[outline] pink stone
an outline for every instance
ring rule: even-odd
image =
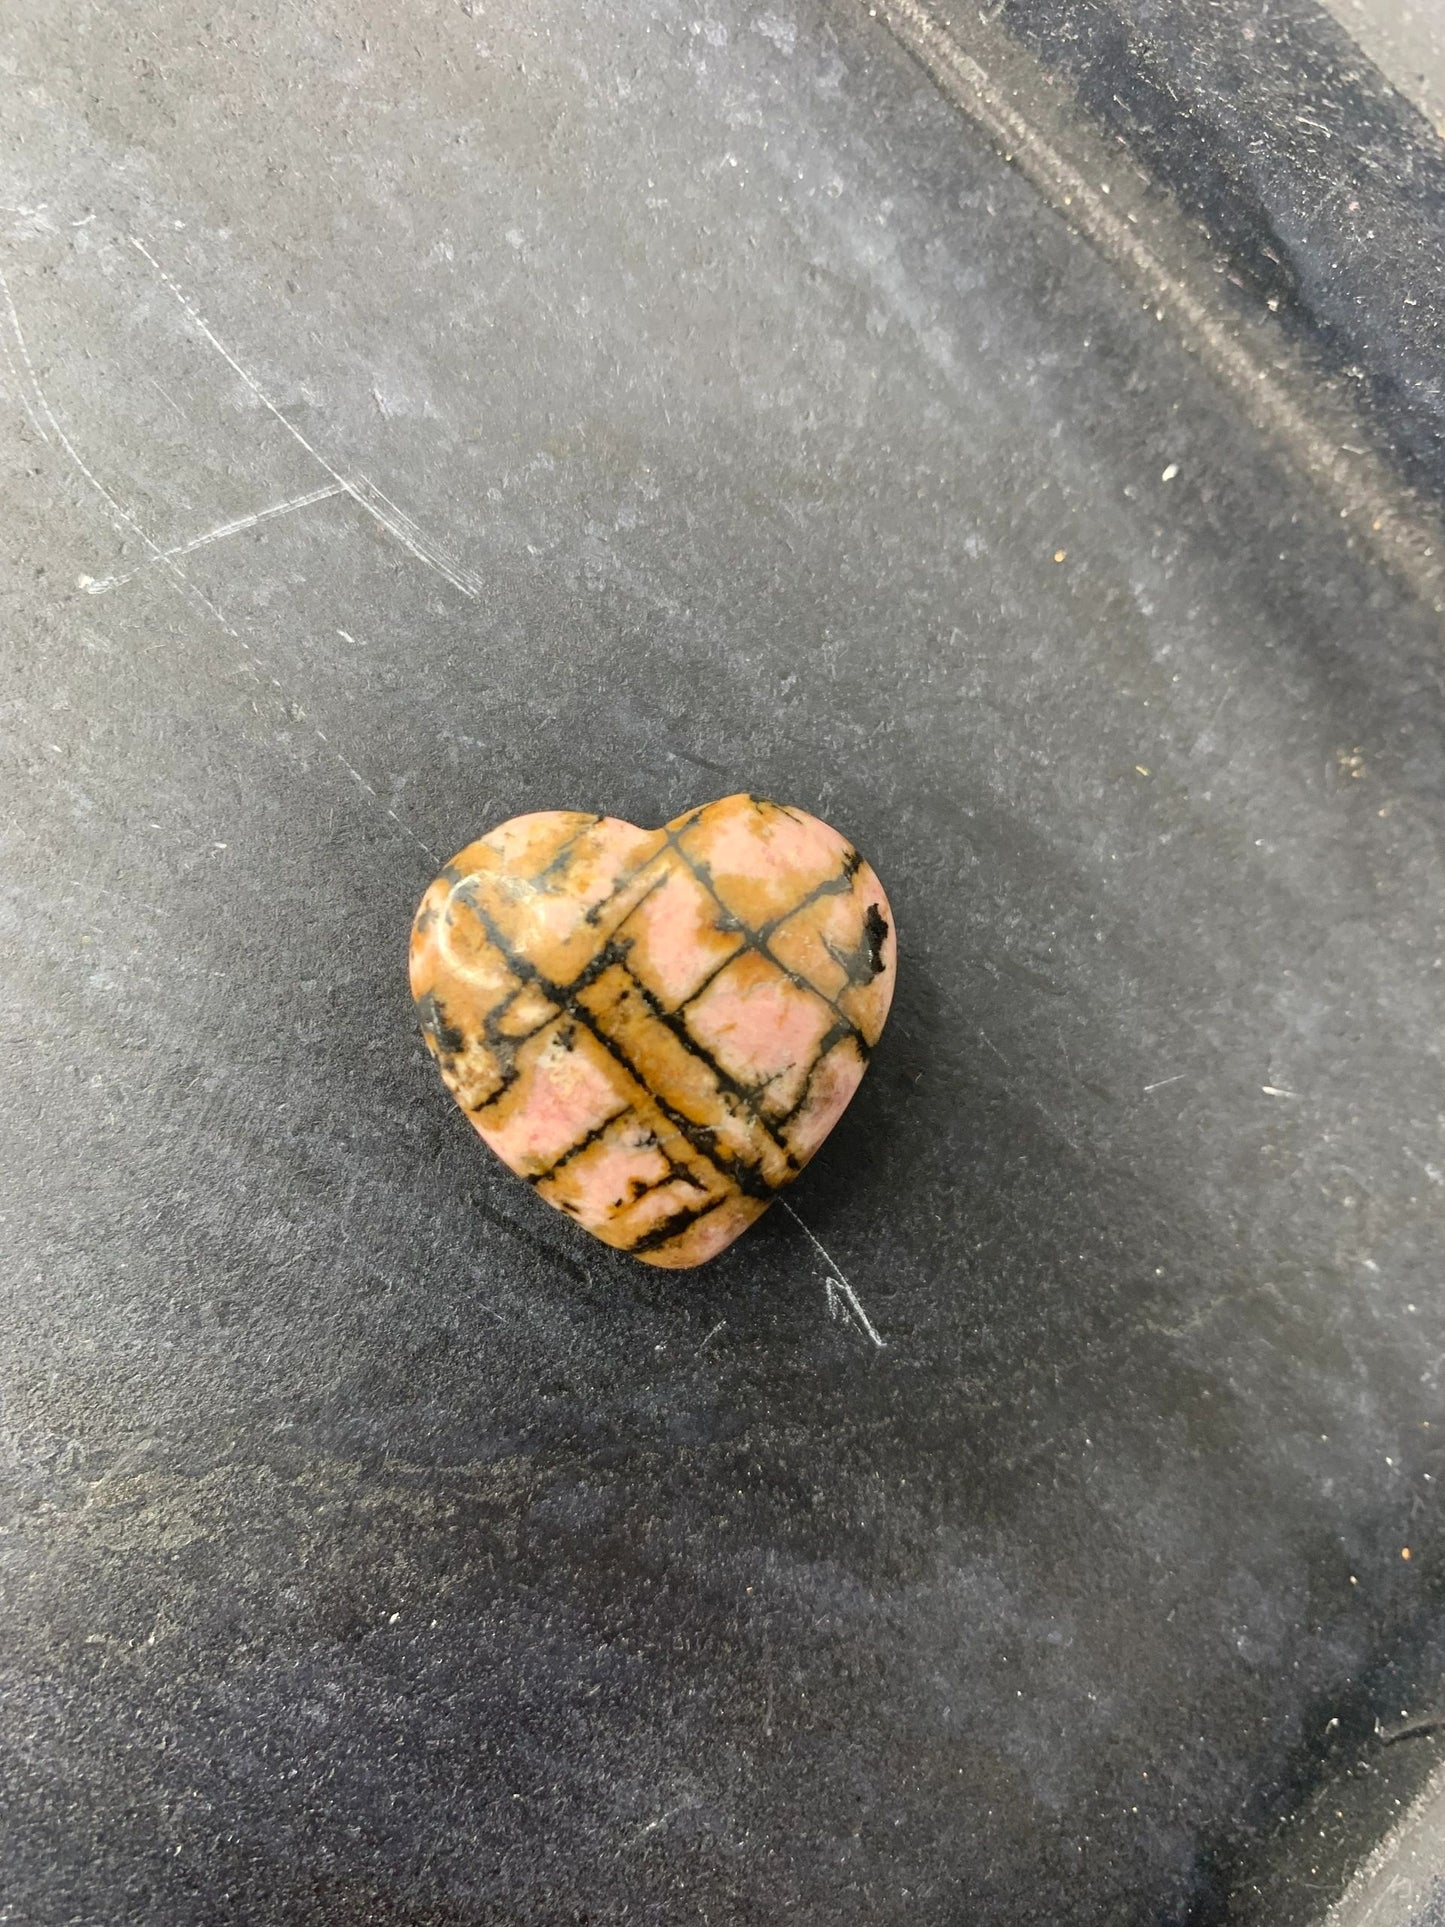
[[[685,1268],[715,1256],[753,1222],[814,1155],[850,1101],[889,1012],[897,963],[891,911],[878,878],[838,832],[807,814],[741,794],[705,806],[652,833],[614,819],[555,811],[514,818],[466,848],[428,889],[412,928],[411,979],[427,1041],[453,1094],[489,1146],[555,1206],[606,1242],[660,1267]]]

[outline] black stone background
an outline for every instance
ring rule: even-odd
[[[4,32],[3,403],[5,1013],[0,1913],[14,1922],[1176,1922],[1224,1919],[1246,1858],[1326,1770],[1359,1761],[1437,1646],[1441,1446],[1441,660],[1436,620],[1369,565],[1222,396],[867,15],[816,4],[249,9],[25,4]],[[857,1101],[793,1199],[887,1341],[828,1318],[820,1256],[781,1210],[697,1274],[652,1273],[591,1244],[487,1159],[425,1060],[405,991],[409,915],[439,861],[498,819],[531,807],[597,808],[649,823],[744,786],[824,814],[862,847],[891,891],[903,952],[896,1013]],[[159,562],[151,553],[333,482],[346,491]]]

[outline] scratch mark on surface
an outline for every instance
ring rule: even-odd
[[[1263,1094],[1279,1097],[1298,1099],[1300,1094],[1283,1088],[1270,1085],[1260,1087]]]
[[[270,674],[249,644],[227,620],[222,611],[191,582],[174,558],[178,552],[162,550],[88,466],[58,420],[35,374],[6,276],[0,269],[0,285],[14,334],[30,379],[35,404],[49,424],[56,442],[82,477],[105,502],[118,523],[123,524],[150,551],[151,559],[160,562],[185,593],[201,604],[231,638],[240,643],[254,669]],[[316,729],[317,737],[366,792],[434,866],[439,859],[395,813],[341,753]],[[282,686],[273,675],[272,682],[278,690]]]
[[[354,482],[334,467],[288,418],[257,381],[209,327],[199,309],[138,237],[130,236],[131,244],[145,259],[197,329],[261,403],[335,483],[418,560],[433,569],[462,594],[474,600],[480,592],[480,581],[453,564],[435,544],[423,536],[414,521],[404,514],[369,481]]]
[[[977,1033],[982,1040],[1007,1068],[1011,1068],[1005,1056],[980,1028]]]
[[[238,640],[235,631],[215,604],[191,583],[174,559],[166,555],[88,466],[58,420],[36,376],[7,279],[0,269],[0,289],[3,293],[15,339],[28,375],[35,403],[49,425],[58,444],[77,471],[105,502],[116,519],[127,527],[179,582],[185,592],[201,603],[229,635]]]
[[[383,492],[379,486],[366,475],[358,471],[357,479],[358,485],[377,498],[396,518],[402,525],[415,535],[420,535],[419,526],[411,516],[404,511]]]
[[[682,1802],[646,1824],[633,1836],[634,1842],[660,1828],[673,1818],[684,1811],[690,1810],[692,1802]]]
[[[1143,1087],[1144,1094],[1149,1094],[1183,1079],[1187,1074],[1178,1073],[1157,1081]]]
[[[147,379],[149,382],[169,405],[183,420],[187,419],[184,409],[154,377],[148,375]]]
[[[369,782],[329,740],[323,731],[318,728],[314,732],[320,740],[367,794],[428,858],[435,865],[440,866],[440,860],[433,852],[381,797]]]
[[[130,581],[145,567],[157,560],[166,560],[189,553],[236,534],[242,533],[270,519],[305,508],[345,492],[339,484],[333,483],[302,496],[285,501],[221,525],[187,542],[160,552],[138,568],[121,575],[97,579],[83,578],[82,585],[87,593],[97,595]]]
[[[886,1349],[886,1344],[866,1312],[851,1285],[823,1245],[792,1206],[784,1199],[779,1199],[783,1209],[794,1220],[826,1263],[832,1276],[825,1281],[826,1302],[830,1316],[836,1316],[835,1306],[840,1296],[864,1333],[878,1349]]]
[[[49,438],[32,405],[25,382],[22,378],[15,362],[8,339],[0,335],[4,348],[6,363],[26,417],[42,441],[48,444]],[[3,284],[12,329],[32,385],[38,393],[39,387],[30,359],[13,300],[7,284]]]
[[[726,1326],[726,1320],[722,1320],[708,1333],[698,1348],[698,1355],[705,1351],[711,1342]]]

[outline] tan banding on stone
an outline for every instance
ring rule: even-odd
[[[805,813],[742,794],[700,807],[658,831],[568,811],[531,814],[504,823],[456,856],[426,892],[412,928],[410,974],[424,1034],[449,1089],[490,1147],[549,1201],[603,1241],[651,1264],[678,1269],[702,1263],[727,1247],[807,1164],[849,1103],[888,1015],[897,967],[892,914],[878,878],[838,832]]]

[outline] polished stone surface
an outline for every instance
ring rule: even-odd
[[[722,1252],[808,1164],[849,1104],[885,1023],[897,969],[892,913],[876,875],[838,832],[807,813],[744,794],[699,807],[652,833],[612,818],[546,811],[511,820],[467,847],[431,885],[414,919],[410,977],[426,1040],[455,1099],[488,1145],[546,1199],[606,1243],[663,1268],[693,1267]]]

